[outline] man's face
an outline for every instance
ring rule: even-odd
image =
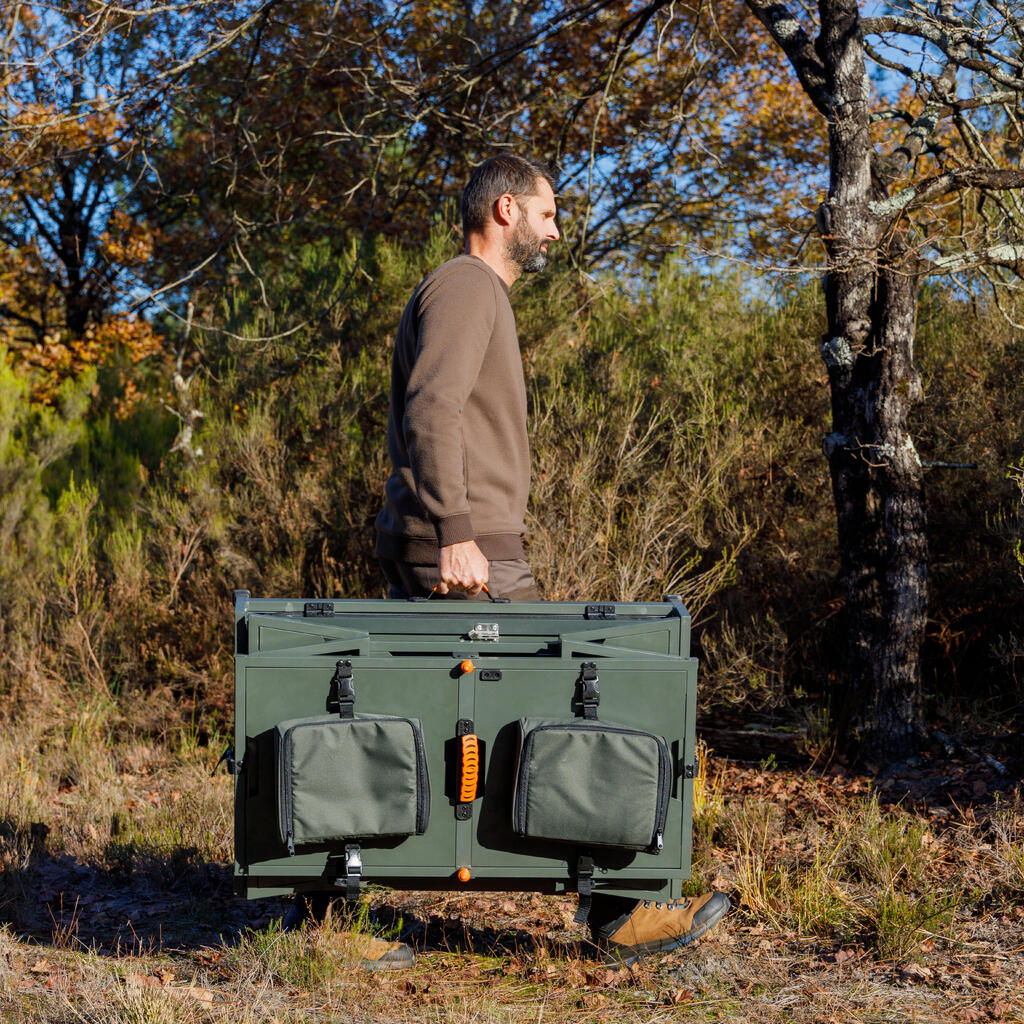
[[[520,214],[506,247],[508,260],[525,272],[531,273],[543,270],[548,261],[547,251],[549,243],[558,239],[559,233],[556,224],[556,205],[552,188],[544,178],[538,178],[535,194],[517,199],[516,205]]]

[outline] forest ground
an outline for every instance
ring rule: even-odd
[[[873,778],[796,752],[787,732],[710,728],[724,754],[706,756],[695,825],[693,888],[714,885],[730,893],[734,912],[696,944],[624,969],[603,965],[573,923],[574,899],[529,894],[425,893],[371,890],[358,910],[361,926],[412,942],[419,954],[412,971],[380,975],[354,968],[362,932],[341,913],[319,928],[283,934],[278,925],[286,900],[246,901],[232,894],[230,781],[222,771],[210,776],[221,738],[182,733],[165,744],[104,737],[100,717],[83,710],[71,724],[1,745],[0,869],[0,1016],[5,1021],[170,1024],[349,1021],[637,1021],[1024,1021],[1024,809],[1014,768],[943,737],[917,761]]]

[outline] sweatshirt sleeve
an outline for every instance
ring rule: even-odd
[[[485,268],[468,266],[430,282],[418,296],[418,341],[415,361],[408,382],[403,426],[413,478],[420,501],[435,526],[439,546],[475,539],[467,493],[465,448],[469,440],[463,434],[463,412],[478,376],[493,333],[497,309],[493,283]]]

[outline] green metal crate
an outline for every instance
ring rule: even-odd
[[[291,856],[279,833],[273,736],[279,722],[326,714],[336,706],[335,677],[338,661],[350,662],[358,712],[413,717],[421,722],[432,793],[430,818],[424,834],[359,841],[360,880],[408,889],[576,891],[580,855],[593,856],[593,890],[650,899],[676,899],[690,873],[697,663],[689,656],[690,616],[679,600],[669,596],[664,603],[487,603],[470,601],[298,600],[252,599],[246,590],[235,594],[235,740],[229,767],[235,775],[235,890],[251,898],[351,887],[351,855],[343,841],[300,848]],[[657,853],[527,840],[512,832],[512,802],[519,720],[527,716],[571,718],[578,710],[582,667],[589,663],[597,670],[600,718],[664,736],[671,753],[671,793],[663,848]],[[482,784],[475,800],[459,803],[458,752],[462,733],[478,736]]]

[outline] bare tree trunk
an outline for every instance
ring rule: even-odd
[[[919,654],[926,621],[927,571],[921,465],[907,429],[907,411],[922,391],[913,363],[917,278],[894,223],[871,212],[870,202],[885,198],[885,190],[873,177],[868,101],[869,93],[856,3],[850,0],[821,3],[822,33],[817,43],[832,99],[829,121],[831,157],[829,198],[819,212],[819,227],[827,249],[829,268],[825,283],[829,331],[821,346],[831,385],[833,429],[824,444],[835,496],[842,581],[846,592],[849,634],[848,713],[863,756],[876,764],[909,755],[922,732]]]
[[[920,393],[920,383],[912,363],[917,280],[896,267],[879,271],[870,314],[871,330],[860,353],[847,355],[837,343],[842,325],[830,319],[830,336],[822,347],[832,386],[833,431],[825,441],[835,497],[842,580],[847,600],[850,656],[847,710],[864,758],[877,764],[909,755],[922,733],[919,653],[924,635],[927,605],[927,559],[921,465],[906,426],[909,405]],[[842,284],[831,274],[827,283],[830,313]]]
[[[790,62],[806,94],[828,123],[830,163],[829,196],[818,210],[820,236],[827,251],[828,333],[820,346],[832,387],[833,431],[825,441],[837,510],[838,540],[849,615],[850,655],[848,670],[851,722],[865,758],[876,763],[907,756],[923,732],[919,658],[926,625],[928,582],[922,468],[907,429],[907,411],[922,395],[913,359],[918,278],[927,273],[977,272],[999,290],[1024,278],[1024,222],[1018,198],[1024,179],[1016,149],[1001,149],[1002,124],[1017,126],[1016,113],[1024,93],[1017,46],[997,47],[992,40],[1021,40],[1024,24],[1021,4],[962,4],[905,0],[897,5],[838,0],[818,0],[817,35],[810,3],[781,0],[745,0]],[[873,92],[866,70],[865,32],[872,40],[871,60],[894,78]],[[952,202],[960,205],[959,231],[934,230],[950,215],[919,215]],[[916,231],[914,251],[903,231]]]

